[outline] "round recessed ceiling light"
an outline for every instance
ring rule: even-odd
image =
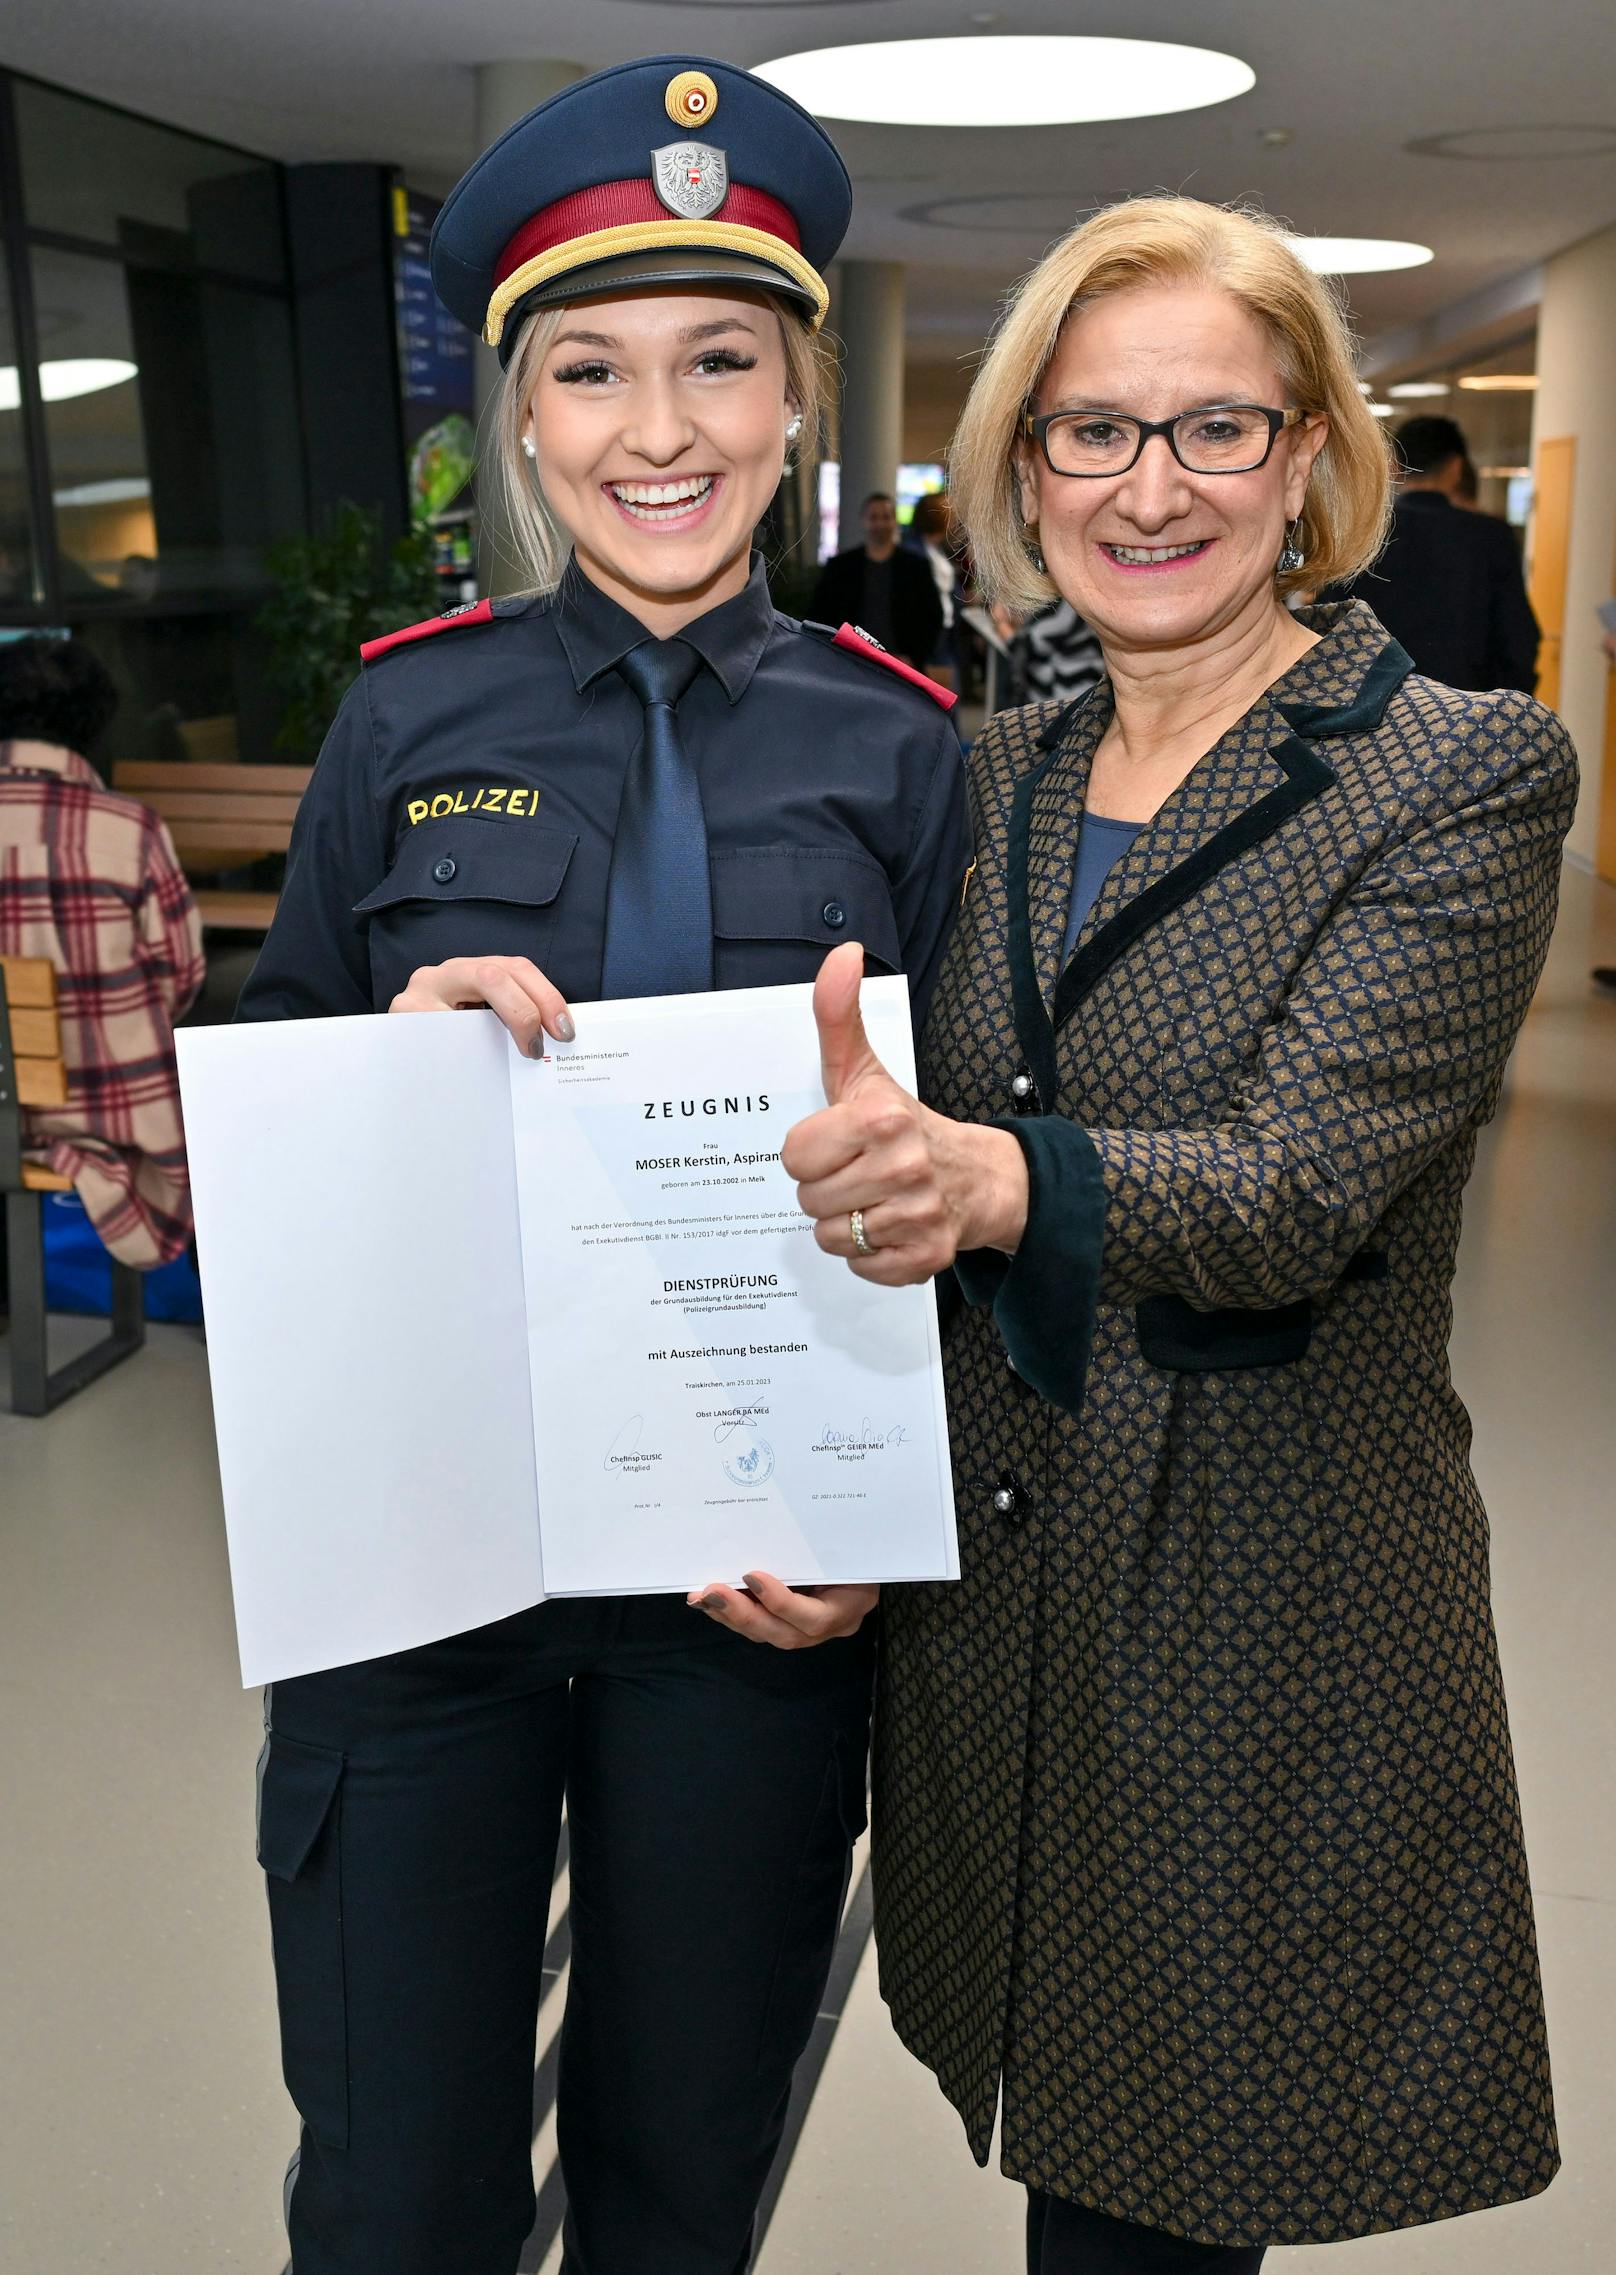
[[[1254,71],[1237,58],[1209,50],[1144,40],[1074,36],[1008,35],[897,40],[810,50],[751,66],[754,73],[784,90],[817,115],[852,121],[956,127],[1035,126],[1155,116],[1192,110],[1232,99],[1256,85]]]
[[[1411,139],[1402,147],[1411,154],[1465,161],[1536,162],[1607,156],[1616,151],[1616,126],[1605,124],[1548,124],[1492,125]]]
[[[1537,374],[1476,374],[1460,376],[1457,383],[1461,390],[1480,392],[1523,392],[1537,390],[1539,383]]]
[[[1398,383],[1387,388],[1387,395],[1398,400],[1433,398],[1447,396],[1452,390],[1451,383],[1431,380]]]
[[[120,385],[137,376],[137,365],[126,360],[106,358],[75,358],[41,362],[38,368],[41,395],[46,402],[57,402]],[[17,410],[21,399],[19,372],[15,366],[0,367],[0,411]]]
[[[1365,238],[1293,237],[1288,241],[1306,264],[1320,274],[1335,275],[1401,270],[1423,265],[1435,258],[1431,248],[1414,242]]]

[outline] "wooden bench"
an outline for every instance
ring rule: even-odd
[[[22,1108],[59,1108],[69,1101],[68,1075],[62,1053],[54,967],[46,959],[0,957],[0,1193],[4,1193],[7,1231],[11,1405],[14,1413],[42,1416],[141,1346],[145,1335],[143,1274],[112,1259],[111,1331],[76,1358],[52,1372],[48,1365],[43,1229],[43,1195],[73,1190],[70,1179],[23,1160]]]
[[[307,766],[129,761],[114,766],[113,788],[140,800],[165,820],[186,875],[192,880],[247,865],[267,854],[286,852],[298,807],[313,772]],[[275,893],[198,889],[195,895],[205,928],[266,931],[278,900]]]

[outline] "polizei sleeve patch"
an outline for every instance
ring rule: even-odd
[[[956,693],[943,687],[892,653],[859,627],[845,622],[834,632],[830,626],[805,621],[802,629],[834,646],[880,665],[910,683],[929,696],[946,711],[952,711],[959,699]]]
[[[370,663],[394,648],[428,638],[446,630],[493,621],[492,601],[484,598],[474,603],[465,603],[438,616],[362,643],[360,652],[363,663]]]

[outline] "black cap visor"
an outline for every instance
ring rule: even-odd
[[[791,304],[810,322],[818,315],[817,304],[799,282],[765,260],[737,253],[691,247],[663,252],[622,255],[578,265],[521,297],[506,314],[497,351],[502,367],[507,366],[527,320],[541,309],[583,300],[672,285],[726,285],[762,292]]]

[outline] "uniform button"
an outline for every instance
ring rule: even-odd
[[[457,872],[457,864],[453,858],[445,856],[436,863],[432,872],[435,880],[441,884],[446,884],[453,880]]]
[[[841,929],[846,924],[846,912],[841,903],[829,900],[822,909],[822,918],[827,927],[834,929]]]

